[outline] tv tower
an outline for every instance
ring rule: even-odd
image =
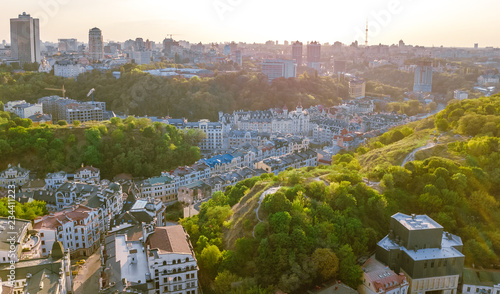
[[[367,17],[366,24],[366,32],[365,43],[365,47],[368,47],[368,19]]]

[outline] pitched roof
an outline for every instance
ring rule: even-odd
[[[188,242],[188,236],[181,225],[174,225],[176,226],[163,227],[159,227],[155,228],[155,232],[148,237],[147,244],[152,249],[158,249],[160,253],[181,253],[192,254],[192,252]]]

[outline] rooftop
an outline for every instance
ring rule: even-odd
[[[443,227],[426,215],[414,215],[410,216],[402,213],[395,213],[392,217],[409,230],[413,230],[436,229],[442,229]]]
[[[181,225],[177,225],[175,226],[163,227],[159,227],[155,228],[155,232],[148,237],[147,244],[152,249],[158,249],[160,253],[177,253],[192,254],[188,241],[188,236]]]

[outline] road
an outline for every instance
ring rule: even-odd
[[[259,216],[259,211],[261,204],[265,197],[266,196],[269,194],[273,194],[277,192],[280,188],[281,187],[273,187],[265,191],[261,194],[259,198],[258,205],[257,209],[255,210],[257,218],[259,222],[263,222],[262,221]],[[253,234],[254,239],[255,237],[255,227],[254,225]]]
[[[99,248],[96,252],[87,259],[85,264],[79,269],[79,274],[73,277],[73,289],[75,294],[95,293],[99,293],[99,282],[101,265],[100,260],[100,251]]]

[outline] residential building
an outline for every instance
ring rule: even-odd
[[[432,83],[433,69],[432,62],[424,61],[417,63],[417,65],[415,69],[414,80],[414,86],[413,91],[416,92],[432,92]]]
[[[43,124],[51,125],[52,123],[52,116],[47,114],[39,113],[37,113],[33,115],[28,117],[31,121],[32,119],[33,126],[37,126]]]
[[[292,59],[295,60],[297,66],[301,66],[302,65],[303,51],[303,43],[298,41],[292,43]]]
[[[24,100],[17,100],[15,101],[9,101],[5,103],[3,107],[4,107],[4,111],[8,112],[15,113],[15,108],[13,108],[17,105],[23,104],[27,104],[28,103]]]
[[[39,19],[32,17],[24,12],[18,18],[10,19],[11,39],[11,57],[19,61],[21,65],[28,63],[32,63],[36,62],[41,63],[40,46],[40,40]]]
[[[100,29],[95,27],[90,30],[89,31],[89,59],[93,61],[98,61],[104,59],[104,53],[103,38],[102,33]]]
[[[63,245],[59,242],[55,242],[51,248],[50,254],[47,258],[43,258],[24,260],[19,261],[15,265],[15,280],[9,280],[12,269],[10,264],[0,265],[0,285],[2,292],[18,294],[25,293],[52,294],[66,294],[73,293],[72,288],[72,277],[69,252],[64,251]]]
[[[82,205],[77,205],[70,208],[55,212],[49,214],[35,219],[33,229],[37,231],[41,241],[41,253],[43,257],[48,256],[52,247],[55,242],[61,242],[65,250],[69,249],[71,256],[89,256],[99,248],[99,242],[101,234],[104,233],[100,228],[100,218],[99,211]]]
[[[177,190],[180,186],[187,185],[194,182],[205,179],[210,177],[211,173],[211,169],[206,163],[202,162],[198,162],[190,166],[181,166],[174,170],[167,172],[165,171],[161,173],[161,176],[170,176],[174,181]]]
[[[25,100],[19,100],[15,101],[11,101],[4,105],[4,111],[7,111],[15,114],[21,118],[28,118],[36,114],[41,114],[42,112],[42,105],[40,104],[32,104],[28,103],[27,104]]]
[[[176,184],[172,177],[166,176],[160,176],[147,179],[138,183],[137,186],[140,192],[139,195],[140,198],[149,198],[158,199],[164,202],[168,202],[176,200],[177,189]]]
[[[262,73],[268,77],[269,82],[277,78],[296,78],[296,69],[297,65],[296,65],[294,60],[274,59],[266,59],[262,64]]]
[[[139,199],[134,203],[132,207],[128,212],[132,215],[139,220],[143,220],[143,217],[146,213],[151,219],[151,221],[146,221],[147,224],[151,223],[158,227],[165,226],[166,222],[165,217],[165,210],[166,208],[162,201],[157,199],[149,198],[147,199]]]
[[[0,264],[9,263],[12,261],[17,262],[21,259],[21,255],[22,249],[27,237],[28,233],[32,228],[31,222],[29,220],[15,219],[15,221],[6,217],[0,217]]]
[[[58,48],[59,52],[77,52],[78,50],[78,44],[77,39],[71,38],[73,39],[58,39],[59,45],[58,43]]]
[[[7,169],[0,172],[0,187],[7,188],[12,185],[18,187],[22,186],[28,182],[29,180],[29,175],[30,171],[21,167],[19,163],[17,166],[11,166],[13,165],[9,164]]]
[[[82,65],[78,64],[76,61],[70,60],[61,60],[56,62],[54,65],[54,75],[66,78],[76,78],[82,73],[86,72],[86,68]]]
[[[349,82],[349,94],[350,98],[357,99],[365,98],[366,94],[365,92],[366,86],[366,82],[363,80],[355,78],[356,79],[351,79]]]
[[[290,167],[295,168],[300,168],[308,166],[317,166],[317,153],[311,150],[307,150],[303,152],[297,152],[278,157],[273,157],[265,159],[255,164],[255,169],[261,169],[268,173],[272,173],[276,175]]]
[[[38,103],[42,104],[43,113],[51,115],[54,121],[65,120],[69,123],[71,123],[75,120],[79,120],[80,122],[93,121],[103,121],[106,115],[106,106],[105,102],[90,101],[88,102],[80,102],[73,99],[64,98],[57,96],[49,96],[38,99]]]
[[[478,77],[477,81],[480,87],[481,86],[491,86],[498,85],[500,82],[500,80],[499,75],[489,74],[485,74],[487,75],[482,75]]]
[[[100,181],[100,171],[99,169],[92,166],[83,166],[83,164],[82,163],[82,167],[76,170],[74,174],[74,177],[75,181],[83,182],[91,184],[98,184]]]
[[[151,272],[151,279],[155,281],[155,285],[156,293],[173,293],[198,294],[198,268],[192,245],[189,240],[189,236],[181,225],[176,225],[167,227],[157,227],[150,233],[144,237],[148,249],[147,254],[149,269]]]
[[[57,189],[68,180],[68,177],[66,172],[62,171],[59,172],[51,173],[46,174],[45,181],[47,189],[51,190],[55,190]]]
[[[307,66],[312,68],[318,71],[321,69],[321,62],[320,64],[321,58],[321,44],[318,42],[314,41],[307,44]]]
[[[416,294],[428,292],[447,294],[456,294],[459,280],[462,274],[465,256],[461,253],[463,246],[461,238],[443,231],[443,227],[426,215],[406,215],[398,212],[391,217],[389,234],[377,243],[376,256],[377,260],[387,265],[396,273],[404,273],[410,285],[408,294]]]
[[[152,51],[135,51],[131,53],[131,57],[134,61],[135,63],[139,65],[146,64],[150,64],[151,62],[152,55]]]
[[[358,292],[361,294],[408,294],[409,284],[404,273],[397,274],[380,262],[372,255],[362,266],[363,274],[362,280],[363,282],[358,288]]]
[[[208,120],[204,119],[197,122],[187,122],[184,126],[179,128],[190,129],[197,129],[201,130],[206,134],[206,138],[200,143],[200,150],[217,150],[223,148],[223,130],[221,122],[211,122]]]
[[[480,270],[469,268],[464,268],[463,272],[462,293],[465,294],[500,294],[500,272],[496,271],[486,270]]]
[[[454,93],[454,99],[463,100],[468,99],[468,92],[459,90],[455,90]]]
[[[196,202],[200,201],[207,198],[211,196],[211,187],[202,181],[198,181],[184,186],[179,187],[178,194],[178,201],[190,204]]]

